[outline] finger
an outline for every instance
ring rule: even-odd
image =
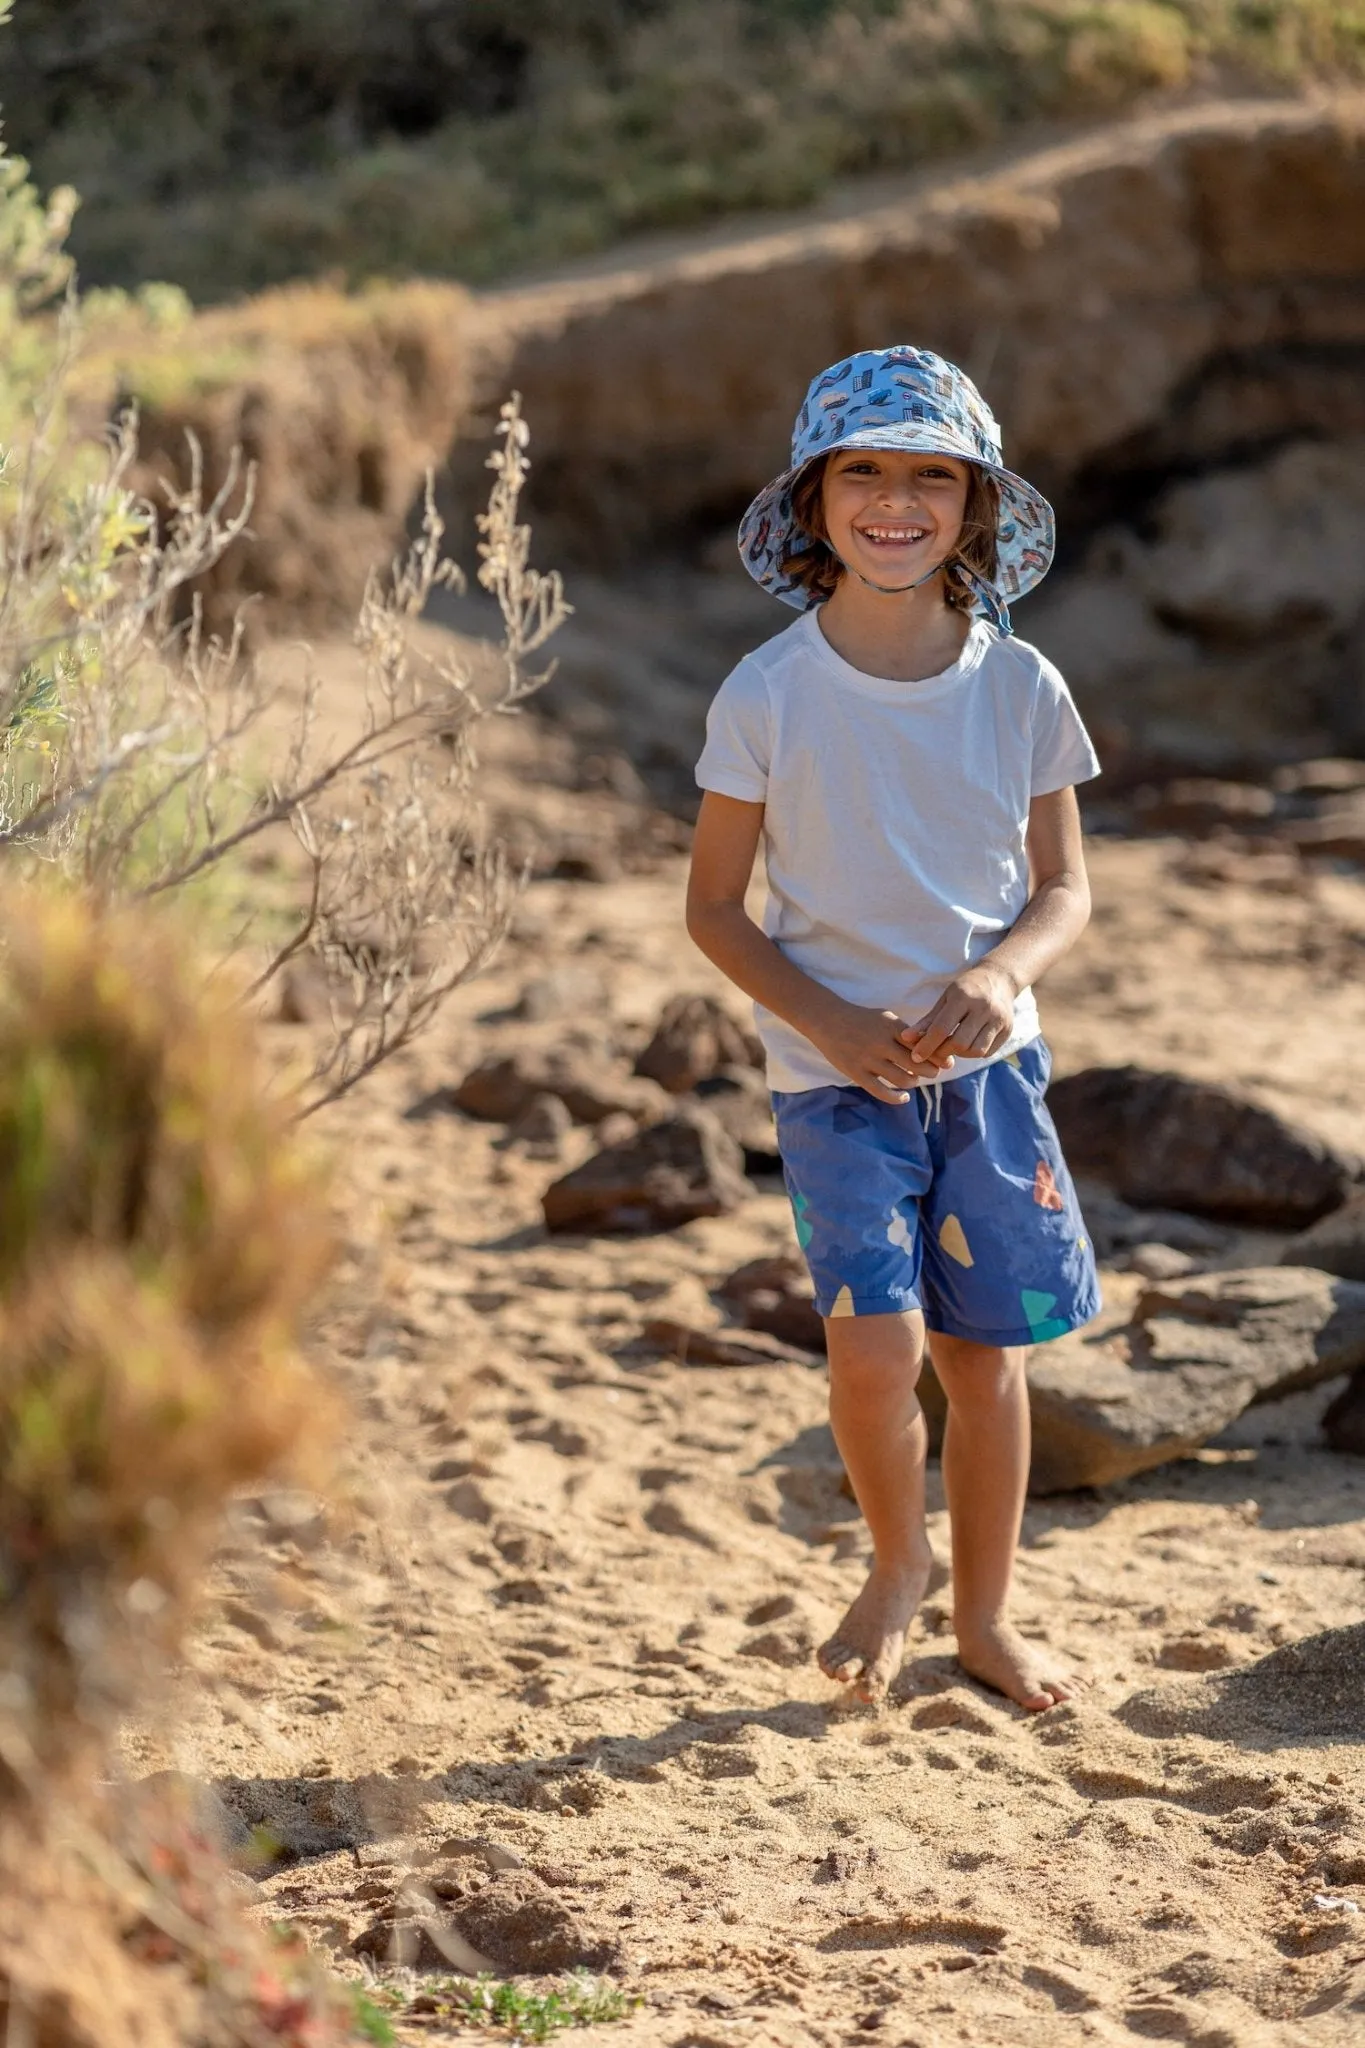
[[[870,1073],[864,1076],[861,1084],[866,1091],[880,1101],[897,1106],[905,1105],[910,1100],[909,1091],[883,1079],[878,1075]]]
[[[945,1052],[935,1059],[921,1060],[917,1057],[910,1071],[916,1083],[931,1083],[941,1080],[954,1064],[953,1056]]]
[[[893,1081],[901,1074],[917,1075],[920,1056],[918,1052],[912,1053],[895,1042],[882,1057]]]
[[[969,1048],[965,1048],[973,1057],[986,1057],[996,1049],[1008,1035],[1006,1028],[996,1024],[987,1023],[978,1031]]]
[[[919,1078],[937,1079],[954,1064],[954,1053],[946,1046],[934,1054],[925,1056],[916,1053],[915,1063],[911,1070]]]
[[[915,1050],[918,1057],[923,1058],[933,1055],[941,1048],[946,1049],[955,1039],[962,1019],[954,1017],[950,1020],[945,1018],[936,1023],[931,1019]]]

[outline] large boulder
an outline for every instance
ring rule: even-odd
[[[1229,1088],[1134,1066],[1089,1068],[1054,1083],[1047,1098],[1073,1171],[1101,1178],[1128,1202],[1189,1211],[1267,1227],[1302,1228],[1342,1204],[1362,1179],[1362,1163]]]
[[[696,1219],[730,1213],[752,1192],[744,1174],[742,1149],[705,1109],[688,1105],[623,1142],[603,1148],[577,1168],[554,1182],[541,1198],[546,1224],[551,1231],[608,1232],[668,1229]]]
[[[1365,1287],[1307,1268],[1270,1267],[1204,1274],[1146,1289],[1126,1325],[1071,1335],[1035,1349],[1029,1358],[1028,1377],[1034,1440],[1030,1490],[1038,1495],[1102,1485],[1186,1454],[1213,1436],[1251,1404],[1308,1388],[1365,1364]]]

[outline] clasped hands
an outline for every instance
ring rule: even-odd
[[[957,1057],[985,1058],[1005,1041],[1012,1028],[1017,987],[1005,968],[984,962],[954,978],[925,1017],[910,1025],[893,1012],[867,1008],[831,996],[832,1009],[808,1035],[837,1070],[880,1100],[896,1104],[907,1099],[907,1085],[949,1077]]]

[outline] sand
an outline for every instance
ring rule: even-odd
[[[649,1316],[718,1322],[710,1289],[741,1260],[791,1244],[787,1204],[769,1183],[737,1215],[638,1240],[547,1240],[537,1198],[558,1167],[502,1147],[499,1127],[410,1110],[498,1046],[574,1033],[628,1055],[672,992],[721,988],[681,933],[682,857],[664,854],[604,883],[535,883],[495,969],[456,999],[434,1033],[324,1120],[338,1166],[343,1258],[311,1342],[353,1402],[338,1502],[320,1517],[306,1499],[245,1504],[168,1717],[128,1739],[133,1774],[171,1763],[219,1784],[235,1811],[294,1846],[262,1879],[257,1912],[302,1924],[339,1965],[407,1869],[431,1870],[452,1838],[495,1843],[532,1868],[615,1953],[614,1975],[645,2002],[627,2019],[568,2038],[709,2048],[798,2044],[1177,2040],[1209,2047],[1357,2041],[1365,2027],[1365,1631],[1289,1655],[1284,1647],[1362,1622],[1365,1600],[1365,1464],[1322,1449],[1316,1422],[1333,1388],[1255,1411],[1202,1454],[1107,1490],[1029,1505],[1018,1569],[1018,1619],[1093,1675],[1084,1700],[1032,1717],[968,1681],[955,1663],[940,1571],[885,1709],[853,1706],[816,1671],[810,1653],[860,1585],[867,1544],[826,1429],[823,1370],[799,1363],[712,1370],[662,1360],[639,1341]],[[1058,1069],[1128,1059],[1236,1081],[1340,1141],[1365,1146],[1365,1035],[1360,988],[1365,892],[1349,875],[1309,876],[1168,841],[1094,845],[1095,925],[1043,994]],[[533,1026],[507,1015],[528,980],[567,967],[563,1015]],[[446,2038],[455,2030],[415,2012],[399,2024],[403,2040]],[[945,1571],[949,1538],[935,1469],[930,1532]],[[572,1132],[564,1164],[588,1153],[591,1133]]]

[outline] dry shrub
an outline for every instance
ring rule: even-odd
[[[83,1760],[143,1679],[147,1653],[174,1645],[230,1491],[281,1466],[327,1404],[291,1350],[296,1321],[325,1264],[326,1237],[314,1174],[288,1135],[286,1106],[266,1094],[243,1023],[207,1003],[180,930],[126,914],[100,916],[75,898],[36,895],[7,904],[7,945],[0,971],[0,1593],[0,1756],[11,1797]]]
[[[363,704],[346,735],[323,732],[320,678],[302,652],[300,689],[291,697],[252,655],[237,627],[224,639],[207,631],[201,593],[245,533],[254,475],[235,452],[216,491],[206,485],[198,443],[189,443],[190,481],[155,512],[129,485],[138,451],[134,419],[124,416],[99,471],[74,493],[63,403],[78,359],[79,319],[68,310],[60,353],[30,423],[10,491],[0,467],[0,862],[23,877],[50,868],[103,901],[192,898],[210,937],[227,954],[253,944],[262,960],[253,995],[302,955],[310,954],[331,1026],[317,1037],[307,1109],[334,1100],[427,1026],[453,988],[487,962],[505,934],[518,877],[484,829],[476,794],[473,733],[483,716],[513,711],[549,677],[528,664],[568,614],[559,575],[529,566],[530,530],[518,519],[530,438],[515,396],[502,406],[487,510],[479,516],[479,582],[497,599],[502,641],[474,659],[456,640],[420,643],[414,630],[435,592],[464,582],[446,554],[429,476],[419,530],[386,576],[370,571],[354,628],[364,670]],[[248,848],[278,827],[293,832],[311,868],[310,898],[282,935],[263,923],[243,879]]]

